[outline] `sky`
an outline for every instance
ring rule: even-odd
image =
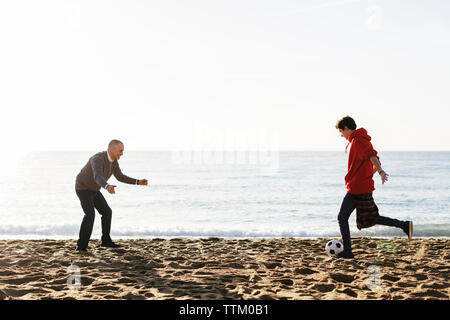
[[[122,139],[127,150],[239,149],[316,150],[344,150],[346,143],[334,127],[337,120],[346,115],[353,116],[358,126],[367,129],[377,150],[450,150],[450,59],[450,2],[431,0],[364,0],[300,1],[296,0],[158,1],[65,1],[18,1],[0,1],[0,77],[1,135],[6,142],[3,146],[10,155],[31,150],[104,150],[111,139]]]

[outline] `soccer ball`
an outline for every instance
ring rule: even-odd
[[[341,242],[337,240],[331,240],[326,244],[325,248],[326,252],[331,256],[335,256],[344,250],[344,248]]]

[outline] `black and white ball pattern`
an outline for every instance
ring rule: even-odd
[[[342,243],[337,240],[331,240],[326,244],[325,248],[326,252],[331,256],[335,256],[344,250]]]

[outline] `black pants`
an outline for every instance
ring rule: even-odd
[[[80,248],[87,248],[89,240],[91,236],[93,228],[95,216],[95,208],[101,214],[102,236],[102,241],[109,241],[111,240],[110,236],[112,213],[111,209],[100,191],[80,190],[76,190],[76,193],[80,201],[84,214],[79,234],[79,239],[76,244]]]
[[[352,253],[350,233],[348,221],[349,217],[356,207],[353,200],[352,194],[347,193],[343,200],[338,217],[339,225],[345,252]],[[399,228],[403,228],[404,222],[399,220],[381,216],[378,216],[376,224],[381,225],[391,226]]]

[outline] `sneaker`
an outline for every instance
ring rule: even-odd
[[[402,229],[408,236],[408,239],[411,240],[413,233],[413,222],[411,221],[406,221],[403,226]]]
[[[354,258],[353,252],[352,254],[350,251],[350,253],[343,251],[338,254],[332,257],[335,258],[345,258],[347,259]]]

